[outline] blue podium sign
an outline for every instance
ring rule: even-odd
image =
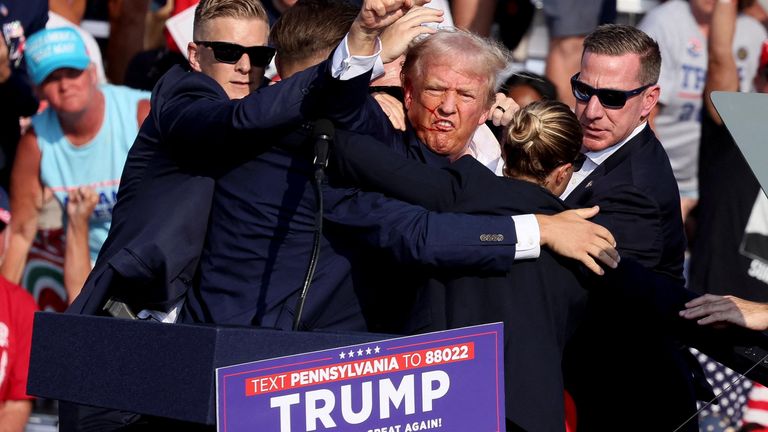
[[[503,361],[502,323],[489,324],[338,348],[220,368],[216,369],[218,430],[222,432],[267,431],[328,431],[405,432],[429,430],[444,431],[502,431],[504,426]]]

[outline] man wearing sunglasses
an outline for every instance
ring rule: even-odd
[[[202,0],[195,11],[193,40],[188,47],[191,71],[175,66],[157,83],[152,96],[151,114],[143,124],[130,151],[120,180],[119,199],[113,210],[113,226],[80,295],[67,312],[83,314],[128,316],[174,323],[179,316],[184,297],[195,279],[205,238],[216,180],[249,150],[251,155],[272,147],[280,130],[300,128],[307,118],[325,117],[354,126],[354,113],[366,96],[371,70],[379,52],[378,34],[413,6],[423,4],[425,0],[366,0],[344,40],[327,61],[294,75],[292,79],[266,87],[261,86],[265,67],[275,52],[266,46],[268,34],[267,16],[260,2],[253,0]],[[61,403],[60,430],[114,430],[147,420],[134,413],[95,409]],[[199,430],[195,425],[180,425],[166,419],[153,419],[153,430]],[[271,188],[271,184],[257,184],[262,188]]]
[[[583,128],[583,148],[586,158],[581,170],[575,173],[562,197],[568,205],[577,206],[599,205],[601,210],[594,220],[613,232],[621,257],[632,258],[647,268],[683,281],[683,261],[686,244],[682,223],[678,190],[668,157],[646,121],[658,101],[660,89],[657,83],[662,58],[657,43],[639,29],[622,25],[600,26],[585,39],[580,72],[571,79],[572,91],[576,101],[575,111]],[[624,317],[613,305],[588,317],[566,359],[566,375],[572,378],[569,385],[577,404],[579,427],[602,429],[619,424],[631,424],[634,430],[676,430],[696,409],[690,372],[675,343],[666,336],[664,327]],[[645,413],[628,418],[627,409],[637,410],[651,402],[654,406]],[[617,384],[617,377],[630,371],[634,378]],[[610,304],[610,299],[593,296],[590,301]],[[620,398],[615,395],[624,388]],[[619,341],[608,345],[607,340]]]

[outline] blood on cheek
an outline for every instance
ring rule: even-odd
[[[427,106],[420,100],[416,102],[423,107],[426,110],[434,117],[437,117],[436,112],[439,106],[440,106],[440,101],[433,109]],[[423,130],[432,131],[437,131],[439,130],[431,126],[431,121],[430,123],[429,121],[427,125],[423,125]]]

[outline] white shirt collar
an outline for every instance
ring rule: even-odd
[[[565,200],[575,188],[597,168],[601,164],[617,151],[630,140],[640,133],[645,127],[648,122],[643,122],[638,126],[624,139],[617,144],[595,152],[590,151],[585,153],[586,159],[581,169],[573,174],[566,189],[560,197],[561,199]]]
[[[467,149],[467,154],[472,156],[497,175],[501,176],[503,172],[503,168],[504,164],[501,155],[501,148],[499,143],[493,133],[487,125],[481,124],[473,135]]]
[[[630,140],[640,133],[644,129],[647,122],[643,122],[638,126],[624,139],[617,144],[596,152],[589,151],[584,154],[597,165],[601,164],[609,157],[617,151]]]

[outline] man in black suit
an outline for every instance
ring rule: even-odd
[[[677,188],[667,155],[648,124],[647,119],[658,100],[660,89],[657,83],[661,61],[658,44],[639,29],[623,25],[606,25],[598,28],[585,39],[580,72],[571,79],[576,105],[575,112],[584,130],[583,151],[587,157],[581,171],[575,173],[562,197],[572,206],[599,205],[601,211],[596,221],[614,232],[621,257],[632,258],[647,268],[683,281],[683,260],[686,245]],[[590,297],[589,311],[584,323],[566,352],[566,382],[576,401],[580,429],[589,430],[613,426],[635,430],[674,430],[696,411],[694,389],[687,357],[677,342],[670,338],[663,326],[646,321],[641,314],[630,314],[620,310],[620,303],[607,292]],[[695,430],[695,420],[687,426]]]

